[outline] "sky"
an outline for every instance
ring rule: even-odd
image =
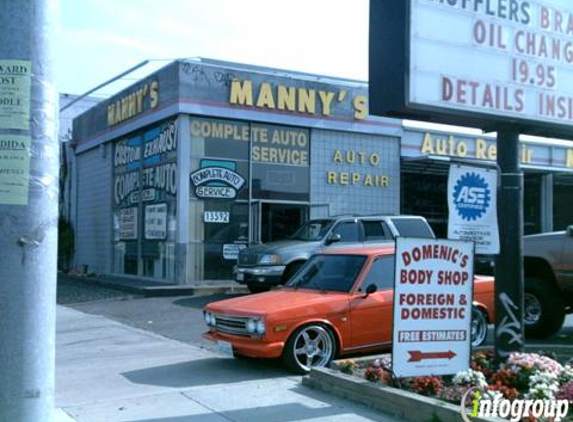
[[[61,0],[61,29],[58,51],[58,85],[61,93],[81,94],[145,60],[154,61],[129,77],[137,78],[178,58],[201,57],[363,80],[368,80],[368,0],[294,0],[284,1],[260,0]],[[106,87],[98,94],[106,96],[124,86],[125,82]]]
[[[93,94],[100,97],[108,97],[172,61],[178,58],[200,57],[352,79],[368,81],[368,26],[369,0],[290,0],[286,1],[266,0],[61,0],[61,27],[59,32],[57,52],[57,82],[60,93],[82,94],[145,60],[150,63],[119,81],[106,86]],[[424,127],[476,134],[482,133],[475,129],[405,122],[409,126]]]
[[[338,77],[364,81],[368,81],[368,26],[369,0],[290,0],[286,1],[266,0],[61,0],[61,25],[58,44],[58,86],[61,93],[82,94],[146,60],[150,60],[149,64],[93,94],[105,99],[177,58],[200,57]],[[476,134],[479,130],[456,127],[457,131]],[[438,129],[447,130],[447,126],[437,125]],[[410,122],[410,126],[421,126],[415,122]]]

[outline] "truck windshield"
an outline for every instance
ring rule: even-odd
[[[309,241],[314,241],[321,240],[326,234],[335,221],[326,219],[322,219],[320,220],[312,220],[308,222],[298,229],[290,238],[296,240]]]
[[[295,276],[287,283],[287,287],[324,291],[349,292],[352,287],[366,260],[366,256],[360,255],[344,255],[317,255],[308,260]]]

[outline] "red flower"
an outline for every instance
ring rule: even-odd
[[[413,387],[414,391],[421,395],[430,396],[436,395],[443,387],[442,381],[440,377],[432,376],[428,376],[424,377],[415,377],[413,381]]]

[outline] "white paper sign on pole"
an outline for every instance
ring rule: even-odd
[[[471,315],[473,295],[473,278],[474,246],[472,242],[418,238],[396,238],[396,253],[392,358],[392,369],[397,377],[453,374],[469,368],[471,347]]]
[[[477,254],[499,254],[499,238],[497,214],[497,171],[467,166],[452,165],[449,172],[448,185],[448,205],[449,209],[448,230],[448,238],[475,242]]]

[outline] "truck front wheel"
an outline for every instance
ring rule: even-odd
[[[565,315],[564,303],[558,291],[552,286],[540,279],[533,278],[525,280],[524,305],[524,323],[526,336],[532,338],[548,338],[557,332],[562,326],[564,321]]]

